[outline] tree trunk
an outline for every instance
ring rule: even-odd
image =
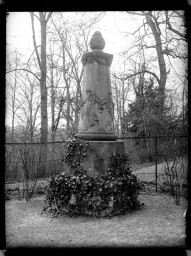
[[[51,130],[52,134],[52,140],[54,143],[55,139],[55,131],[56,133],[55,128],[55,98],[54,87],[53,72],[53,60],[52,62],[51,77],[51,116],[52,132]]]
[[[65,57],[65,46],[64,42],[62,42],[63,44],[63,75],[67,91],[67,103],[66,118],[66,135],[68,135],[70,128],[70,94],[69,85],[66,75],[66,69],[65,60],[66,62]]]
[[[120,136],[120,121],[121,123],[120,114],[119,100],[119,96],[118,93],[119,95],[118,91],[116,79],[115,80],[115,89],[116,103],[117,117],[117,123],[116,124],[117,128],[116,126],[117,130],[117,135]]]
[[[15,114],[15,100],[16,92],[17,76],[17,71],[15,71],[15,75],[14,79],[15,77],[14,82],[13,95],[12,100],[13,98],[12,107],[12,114],[13,112],[12,117],[12,126],[11,137],[11,141],[13,144],[14,136],[14,130]],[[17,67],[17,56],[16,58],[16,69]]]
[[[152,19],[151,12],[149,11],[148,13],[144,13],[146,20],[152,31],[153,35],[155,39],[157,56],[158,58],[158,62],[160,71],[160,75],[159,92],[159,101],[160,105],[159,109],[161,115],[163,110],[164,105],[165,93],[165,89],[167,76],[166,67],[165,63],[163,50],[162,48],[161,33],[158,25],[156,20],[156,24]]]
[[[29,125],[30,139],[30,143],[34,142],[33,141],[33,123],[32,108],[32,102],[30,102],[30,107],[29,105],[30,110],[28,111],[30,111],[29,120]]]
[[[80,86],[80,82],[78,79],[77,84],[76,98],[75,103],[75,134],[78,130],[79,115],[79,96]]]
[[[46,23],[44,15],[41,12],[40,16],[41,22],[41,80],[40,84],[41,98],[41,141],[43,149],[42,152],[42,163],[40,173],[40,177],[45,177],[46,175],[47,154],[47,150],[48,132],[48,125],[47,106],[47,97],[46,78]]]
[[[31,13],[32,30],[33,36],[33,41],[36,54],[39,66],[41,73],[40,85],[41,101],[41,141],[42,145],[41,160],[41,167],[39,173],[39,177],[43,177],[43,179],[46,175],[47,155],[47,151],[48,131],[48,125],[47,104],[47,96],[46,77],[46,29],[47,23],[50,18],[52,14],[52,12],[48,12],[47,18],[46,15],[46,11],[45,13],[41,12],[39,12],[39,18],[41,29],[41,60],[37,49],[37,48],[35,36],[34,21],[34,14],[32,11]]]

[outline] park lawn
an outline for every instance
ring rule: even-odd
[[[29,201],[19,201],[15,199],[8,200],[5,205],[6,213],[6,238],[7,248],[16,247],[71,247],[76,246],[80,247],[89,246],[112,246],[127,247],[131,246],[135,247],[152,246],[180,246],[184,247],[184,240],[183,236],[185,231],[185,220],[183,214],[187,206],[187,201],[181,197],[180,205],[175,205],[173,197],[162,194],[148,194],[142,192],[139,196],[139,200],[145,204],[141,209],[135,211],[122,216],[117,216],[110,219],[103,218],[101,219],[86,217],[71,217],[64,215],[53,218],[47,214],[41,214],[44,203],[45,195],[40,196],[36,196]]]

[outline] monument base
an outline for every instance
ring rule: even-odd
[[[77,135],[77,137],[80,137],[78,138],[90,141],[115,141],[117,140],[117,136],[115,134],[111,133],[104,133],[106,134],[100,133],[89,133],[91,134],[85,133],[80,133],[80,131]]]
[[[93,177],[97,176],[104,175],[106,174],[107,170],[110,166],[111,162],[111,155],[117,153],[124,154],[124,142],[122,141],[88,141],[89,146],[93,150],[88,151],[87,155],[82,159],[81,160],[80,166],[81,166],[86,170],[88,175]],[[70,169],[70,173],[74,172],[73,171],[71,167]]]

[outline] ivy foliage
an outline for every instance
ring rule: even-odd
[[[129,163],[128,155],[124,155],[116,154],[111,156],[111,164],[105,175],[102,175],[95,177],[88,176],[86,171],[80,166],[80,162],[90,149],[87,142],[83,142],[75,136],[67,147],[65,158],[65,162],[70,166],[74,168],[74,171],[72,175],[64,172],[53,176],[49,181],[45,203],[44,211],[49,211],[56,215],[60,213],[67,213],[72,216],[75,215],[81,216],[104,217],[110,217],[115,215],[124,214],[140,207],[141,205],[138,199],[138,193],[140,186],[136,176],[131,173]]]
[[[89,152],[94,150],[90,147],[88,141],[84,142],[75,135],[74,135],[69,144],[66,145],[66,149],[64,161],[66,164],[72,168],[79,168],[82,158],[84,158],[87,154]]]

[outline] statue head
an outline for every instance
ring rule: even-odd
[[[103,50],[105,46],[105,41],[102,36],[100,32],[98,31],[96,31],[93,35],[90,41],[90,47],[93,51],[95,49],[102,50]]]

